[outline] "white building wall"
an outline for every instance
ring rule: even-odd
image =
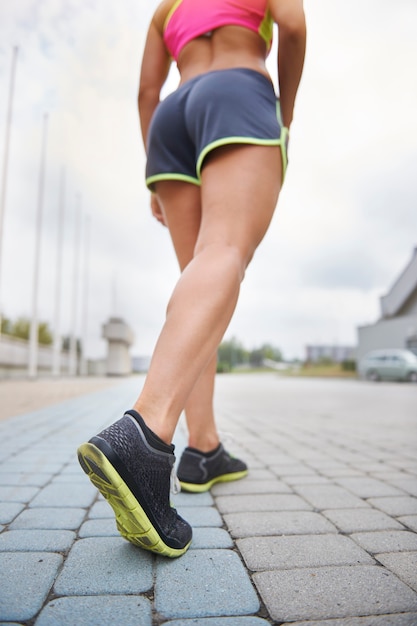
[[[407,341],[417,336],[417,315],[405,316],[380,321],[373,325],[358,327],[358,337],[357,360],[360,360],[367,352],[377,349],[404,349],[408,347]]]
[[[3,334],[0,340],[0,377],[8,377],[21,376],[27,373],[29,357],[29,342],[26,340],[8,336]],[[39,373],[44,373],[52,371],[53,355],[53,346],[48,346],[38,345],[38,369]],[[64,350],[61,354],[61,374],[68,374],[69,368],[69,353]]]

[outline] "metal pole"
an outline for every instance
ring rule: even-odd
[[[13,49],[12,64],[10,80],[8,106],[6,120],[6,128],[3,165],[1,198],[0,203],[0,337],[1,337],[2,315],[3,317],[2,270],[3,242],[3,231],[6,197],[8,170],[9,153],[10,135],[12,119],[12,109],[15,79],[16,67],[18,52],[18,48],[16,45]]]
[[[86,354],[88,331],[88,307],[89,285],[89,258],[90,236],[90,219],[88,215],[85,220],[84,239],[83,280],[83,300],[82,323],[82,349],[80,370],[80,374],[83,376],[88,376],[88,371]]]
[[[65,204],[65,171],[63,168],[61,173],[59,205],[58,226],[57,249],[56,283],[55,290],[55,314],[54,331],[53,354],[52,372],[53,376],[60,376],[61,353],[60,316],[60,310],[62,274],[63,237],[64,216]]]
[[[77,319],[78,297],[78,285],[79,263],[80,235],[81,200],[81,197],[78,193],[77,198],[77,205],[75,214],[74,245],[73,287],[72,308],[69,360],[69,374],[74,377],[77,373],[77,351],[76,328]]]
[[[41,159],[39,178],[37,215],[36,224],[35,256],[34,267],[33,290],[32,310],[29,341],[29,358],[28,373],[30,378],[34,378],[37,376],[38,354],[38,313],[37,309],[38,297],[39,269],[40,261],[40,251],[43,204],[45,169],[48,119],[48,115],[45,113],[43,123],[43,133]]]

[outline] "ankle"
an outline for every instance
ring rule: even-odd
[[[145,422],[141,414],[134,409],[126,411],[126,414],[133,418],[137,422],[141,428],[144,435],[149,445],[154,448],[158,449],[162,451],[166,451],[173,452],[173,447],[170,441],[166,440],[162,437],[153,429]]]
[[[188,447],[195,449],[203,453],[210,453],[214,451],[219,447],[220,443],[219,436],[217,434],[209,436],[207,435],[201,436],[194,436],[190,435],[188,442]]]
[[[175,430],[175,424],[173,428],[166,420],[161,420],[159,416],[155,415],[148,409],[136,402],[132,410],[136,411],[141,416],[147,427],[165,443],[171,445]]]

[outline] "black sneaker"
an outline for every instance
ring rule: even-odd
[[[247,475],[248,471],[246,464],[242,461],[231,456],[224,448],[221,443],[215,450],[209,453],[205,453],[193,448],[187,447],[182,454],[178,468],[177,475],[181,485],[181,490],[196,493],[207,491],[217,482],[224,482],[236,480],[242,478]]]
[[[191,544],[192,532],[190,525],[178,515],[176,511],[170,504],[170,481],[175,459],[173,445],[167,445],[148,428],[138,413],[134,411],[128,411],[122,418],[78,448],[78,457],[82,468],[112,507],[116,516],[117,527],[122,536],[129,541],[147,550],[171,557],[181,556]]]

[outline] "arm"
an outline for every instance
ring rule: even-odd
[[[164,45],[162,37],[162,28],[159,24],[158,13],[156,13],[150,25],[148,32],[143,55],[141,69],[139,85],[138,102],[141,131],[144,144],[146,151],[148,129],[153,114],[160,100],[160,92],[168,74],[171,63],[170,57]]]
[[[270,9],[273,19],[278,25],[279,32],[278,53],[278,81],[280,93],[280,102],[284,125],[289,128],[293,118],[293,113],[296,96],[301,78],[304,62],[306,43],[306,26],[302,0],[270,0]]]

